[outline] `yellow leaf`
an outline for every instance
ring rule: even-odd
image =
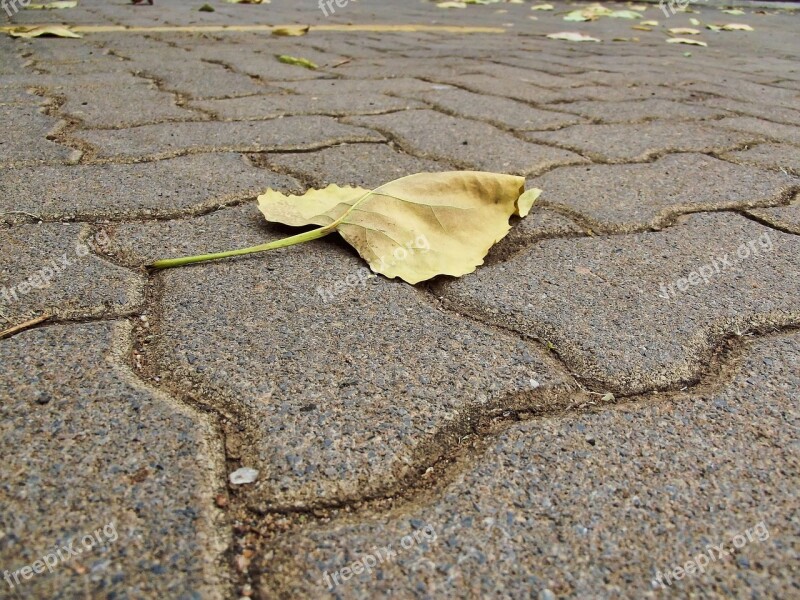
[[[694,18],[690,18],[689,20],[692,25],[695,26],[700,26],[701,24],[701,23],[698,19]]]
[[[655,20],[648,20],[644,21],[641,21],[639,25],[644,26],[657,27],[659,24],[659,22]]]
[[[683,44],[701,46],[706,47],[708,44],[705,42],[698,40],[691,39],[687,38],[671,38],[666,40],[667,43]]]
[[[727,14],[736,15],[742,15],[746,14],[744,10],[738,9],[723,9],[720,11]]]
[[[679,27],[677,28],[671,28],[667,30],[670,35],[697,35],[701,33],[699,30],[693,28]]]
[[[466,3],[462,1],[447,1],[445,2],[439,2],[436,6],[440,8],[466,8]]]
[[[559,32],[557,33],[549,34],[545,37],[556,40],[560,40],[578,42],[599,42],[602,40],[577,32]]]
[[[483,261],[490,248],[510,231],[509,219],[514,215],[525,217],[542,190],[524,190],[525,177],[473,171],[414,174],[388,183],[372,191],[360,188],[331,185],[321,190],[310,190],[301,196],[287,195],[269,189],[258,198],[259,208],[268,221],[293,226],[318,225],[318,229],[249,249],[156,262],[153,267],[164,268],[289,246],[325,236],[336,231],[367,261],[372,270],[391,278],[397,277],[413,284],[441,275],[460,276],[473,272]]]
[[[44,25],[46,26],[18,27],[8,31],[12,37],[29,38],[44,36],[50,36],[66,38],[81,38],[83,35],[70,30],[67,26],[53,25]]]
[[[746,24],[741,24],[732,23],[726,24],[721,26],[721,30],[726,31],[755,31],[751,26]]]
[[[267,4],[271,2],[271,0],[224,0],[228,3],[239,4],[258,4],[267,3]]]
[[[645,26],[641,25],[635,25],[630,28],[632,29],[642,31],[653,31],[652,27]]]
[[[317,69],[318,65],[308,59],[290,56],[291,55],[278,55],[278,60],[282,63],[298,66],[313,70]]]
[[[554,6],[552,4],[546,3],[544,4],[540,4],[531,6],[530,10],[538,10],[549,11],[554,10]]]
[[[310,29],[310,25],[293,25],[291,26],[285,26],[273,28],[272,34],[278,36],[301,36],[306,34]]]
[[[39,10],[62,9],[75,8],[78,4],[77,0],[64,0],[60,1],[56,1],[42,4],[29,4],[23,8],[30,10]]]

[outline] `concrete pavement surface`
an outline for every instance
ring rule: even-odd
[[[30,1],[5,0],[0,19],[0,598],[212,599],[333,598],[800,598],[800,35],[800,13],[789,4],[649,3],[606,3],[619,14],[584,21],[564,20],[588,4],[520,0],[482,5],[406,0],[228,2],[81,0],[76,7],[33,10]],[[268,187],[292,194],[331,183],[372,187],[411,173],[461,169],[522,174],[542,198],[473,274],[414,285],[363,274],[364,262],[335,236],[273,252],[161,272],[145,268],[156,259],[245,247],[288,236],[292,230],[264,222],[254,198]],[[14,39],[12,28],[63,24],[82,37]],[[273,26],[310,25],[303,36],[275,36]],[[546,37],[559,32],[583,33],[600,41],[574,42]],[[279,61],[280,55],[308,59],[316,70]]]

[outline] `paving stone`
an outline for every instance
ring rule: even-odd
[[[800,92],[793,90],[755,83],[737,79],[733,85],[708,82],[693,83],[685,89],[697,92],[711,93],[722,97],[745,102],[751,102],[792,109],[796,109],[800,100]]]
[[[243,492],[248,503],[256,508],[297,506],[354,499],[392,489],[465,433],[471,420],[500,406],[549,405],[571,382],[538,349],[505,332],[459,318],[440,310],[425,294],[408,285],[378,277],[367,279],[364,263],[333,238],[260,256],[164,272],[160,276],[163,286],[163,310],[151,353],[161,370],[161,377],[189,393],[199,393],[236,419],[245,442],[235,451],[242,465],[260,470],[258,482]],[[113,239],[134,241],[127,257],[146,261],[187,252],[194,253],[254,245],[292,233],[268,227],[257,215],[254,204],[188,221],[184,225],[158,223],[119,225]]]
[[[474,121],[453,117],[431,110],[415,110],[377,116],[357,117],[349,118],[348,122],[372,128],[392,137],[405,150],[425,158],[444,160],[472,169],[521,174],[538,172],[556,165],[583,163],[585,158],[571,152],[535,144],[530,144],[492,126]]]
[[[283,94],[284,95],[256,96],[207,101],[198,101],[190,103],[190,107],[196,107],[214,114],[219,118],[233,120],[264,119],[296,115],[318,115],[341,116],[365,114],[379,114],[391,111],[425,107],[421,103],[408,99],[396,98],[381,94],[370,93],[368,94],[348,95],[330,94],[314,96]]]
[[[534,108],[524,103],[505,98],[478,94],[455,88],[453,89],[419,93],[411,96],[432,104],[438,110],[469,118],[484,121],[506,129],[522,131],[555,129],[585,121],[582,118],[560,112]]]
[[[538,202],[528,216],[522,219],[512,219],[512,228],[505,238],[499,241],[490,251],[485,260],[485,264],[493,264],[507,260],[514,254],[538,239],[569,237],[591,234],[574,221],[550,208],[543,207]]]
[[[11,221],[15,214],[21,219],[26,212],[48,220],[107,218],[111,219],[173,216],[190,211],[199,211],[258,195],[267,188],[300,191],[300,184],[290,177],[256,167],[240,155],[227,153],[188,156],[148,163],[87,165],[0,169],[0,218]]]
[[[331,95],[343,95],[349,97],[362,94],[381,94],[412,95],[417,92],[430,91],[442,88],[442,85],[407,77],[397,78],[358,80],[338,79],[321,79],[310,81],[286,82],[279,82],[274,85],[294,92],[298,94],[314,96]]]
[[[777,169],[800,176],[800,151],[797,147],[783,144],[776,144],[764,143],[745,150],[727,153],[723,156],[727,159],[746,164],[756,165],[768,169]]]
[[[560,90],[549,102],[569,103],[578,101],[593,100],[611,102],[620,102],[636,100],[663,99],[680,101],[693,99],[696,95],[691,90],[657,85],[632,85],[622,86],[594,85]]]
[[[675,386],[697,379],[722,337],[757,327],[777,327],[800,322],[795,278],[785,277],[800,268],[800,238],[770,229],[735,214],[716,213],[683,217],[679,225],[658,233],[542,241],[505,263],[486,267],[455,282],[443,284],[441,292],[447,302],[467,312],[553,344],[556,352],[583,378],[613,391],[638,392]]]
[[[232,72],[223,66],[202,61],[182,60],[173,66],[159,62],[156,56],[157,65],[147,66],[138,71],[138,56],[133,64],[138,73],[155,78],[160,81],[164,89],[188,95],[194,98],[212,98],[235,97],[262,93],[266,91],[265,87],[246,75]]]
[[[28,106],[33,105],[41,105],[47,103],[47,99],[34,94],[27,90],[16,88],[6,88],[0,87],[0,106],[5,105],[24,105]]]
[[[562,207],[574,212],[591,221],[593,230],[597,232],[628,232],[664,226],[678,214],[703,210],[728,209],[779,203],[800,187],[800,178],[730,163],[701,154],[683,153],[664,156],[651,163],[615,165],[591,165],[559,168],[529,182],[530,186],[542,189],[543,193],[539,201],[545,205]]]
[[[736,378],[705,394],[653,400],[566,418],[544,418],[506,426],[480,456],[472,458],[441,492],[378,517],[368,515],[338,523],[310,527],[279,539],[259,563],[261,592],[265,597],[369,598],[394,596],[399,588],[419,597],[459,597],[467,590],[476,597],[538,598],[763,597],[783,598],[796,596],[799,547],[797,534],[795,482],[800,475],[796,435],[800,417],[794,397],[800,384],[800,337],[796,334],[752,343]],[[704,570],[657,578],[703,554]],[[363,561],[355,576],[351,569],[357,559]],[[363,559],[378,564],[365,571]]]
[[[80,152],[46,139],[59,132],[66,123],[42,113],[42,109],[34,105],[0,105],[0,120],[4,125],[4,135],[0,143],[0,165],[17,165],[76,162],[81,156]]]
[[[594,160],[606,162],[622,162],[645,161],[657,155],[672,152],[719,152],[736,149],[746,143],[759,141],[761,135],[723,130],[710,125],[693,122],[654,121],[634,125],[626,124],[600,124],[576,125],[552,132],[527,133],[523,135],[534,142],[554,144],[578,152]]]
[[[248,152],[287,151],[318,148],[338,143],[383,141],[383,137],[372,131],[340,123],[333,118],[323,116],[291,117],[264,121],[191,123],[175,123],[143,126],[124,130],[78,131],[73,135],[97,148],[99,156],[130,160],[155,160],[189,153],[208,152]]]
[[[747,212],[775,227],[800,235],[800,197],[797,197],[792,204],[785,206],[752,210]]]
[[[210,419],[145,386],[122,364],[130,343],[128,325],[105,323],[39,328],[0,342],[0,440],[4,462],[0,498],[0,560],[12,582],[3,581],[3,597],[118,597],[195,597],[224,598],[227,585],[218,564],[228,535],[213,503],[213,492],[221,487],[222,450]],[[72,539],[78,556],[73,559],[65,548]],[[42,558],[55,563],[51,573],[42,569]],[[40,573],[23,573],[13,574],[28,565]],[[59,561],[54,549],[61,549],[66,565]]]
[[[800,110],[795,110],[769,105],[761,104],[750,101],[739,101],[726,98],[709,98],[703,101],[704,105],[712,107],[719,108],[755,117],[759,117],[765,120],[800,126]]]
[[[312,181],[317,188],[325,187],[331,183],[364,187],[373,189],[385,183],[404,176],[422,172],[437,172],[455,169],[444,162],[417,158],[397,151],[384,144],[344,144],[313,152],[273,154],[267,156],[268,164],[282,171],[293,174],[299,178]]]
[[[33,225],[4,226],[0,238],[0,313],[10,326],[43,314],[50,314],[57,318],[108,317],[128,314],[141,304],[143,297],[141,277],[97,257],[91,250],[102,247],[108,240],[106,236],[92,234],[81,224],[45,223]]]
[[[554,104],[552,108],[585,116],[603,123],[617,123],[656,120],[660,119],[669,120],[700,120],[716,118],[729,113],[723,110],[714,109],[695,104],[686,104],[664,99],[651,98],[641,100],[620,102],[576,102],[565,104]]]
[[[105,74],[104,73],[64,78],[58,86],[48,86],[48,93],[65,97],[66,101],[59,109],[59,113],[80,119],[84,127],[109,128],[130,127],[144,124],[168,121],[205,119],[205,115],[177,106],[174,95],[163,91],[159,91],[152,81],[124,73]]]
[[[745,132],[775,141],[798,145],[800,145],[800,127],[790,125],[786,125],[749,117],[730,117],[714,122],[714,125],[722,128]]]
[[[516,81],[507,82],[487,74],[458,74],[456,75],[439,75],[434,78],[439,83],[456,86],[476,93],[504,97],[542,105],[553,102],[562,101],[566,98],[573,98],[573,94],[567,95],[562,91],[556,91],[534,85],[526,82]],[[582,100],[586,96],[581,96]]]

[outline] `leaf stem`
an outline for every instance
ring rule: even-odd
[[[256,246],[223,252],[207,254],[171,259],[158,260],[150,266],[159,269],[166,269],[213,260],[261,252],[286,247],[321,238],[335,231],[336,222],[326,226],[289,237]]]

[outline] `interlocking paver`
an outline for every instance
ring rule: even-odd
[[[222,485],[219,441],[213,424],[201,413],[195,413],[142,384],[122,362],[129,342],[129,326],[119,323],[56,325],[0,342],[0,441],[3,446],[3,475],[0,487],[0,560],[12,579],[1,582],[4,597],[229,597],[219,560],[228,535],[213,502],[213,493]],[[54,548],[61,550],[65,562],[57,561]],[[41,568],[43,558],[53,565],[53,570]],[[75,558],[65,549],[73,539]]]
[[[567,148],[603,162],[630,162],[645,161],[654,156],[670,152],[719,152],[736,149],[746,143],[756,143],[763,135],[721,129],[705,123],[662,121],[652,121],[639,124],[579,124],[553,132],[525,133],[525,137],[534,142],[555,144]]]
[[[4,132],[3,139],[0,143],[0,166],[57,163],[74,163],[80,158],[81,152],[52,141],[48,137],[56,135],[65,125],[64,121],[45,115],[40,107],[33,105],[0,104],[0,120],[3,124]]]
[[[776,327],[800,323],[797,279],[785,276],[800,269],[800,238],[765,227],[738,215],[720,213],[685,217],[683,225],[648,234],[542,241],[506,263],[489,266],[459,280],[444,285],[440,293],[452,305],[553,344],[557,353],[581,376],[603,387],[632,392],[675,386],[696,379],[723,336],[757,327]]]
[[[527,104],[506,98],[482,95],[459,89],[447,89],[415,94],[413,97],[426,101],[439,110],[497,125],[501,128],[520,131],[557,129],[565,126],[585,122],[583,118],[561,112],[558,105],[554,106],[554,110],[543,110],[534,108]]]
[[[58,86],[47,86],[47,93],[65,97],[66,101],[59,109],[59,113],[81,120],[82,126],[89,128],[119,128],[163,121],[204,120],[205,115],[177,106],[174,95],[163,91],[159,91],[152,81],[125,73],[116,72],[111,74],[105,73],[71,77]],[[148,106],[146,113],[142,111],[142,106]]]
[[[2,226],[0,241],[0,311],[12,325],[45,313],[60,318],[106,317],[130,314],[143,302],[143,280],[133,273],[98,258],[94,253],[108,243],[108,237],[90,233],[85,226],[77,224],[44,223],[35,225]]]
[[[651,163],[616,165],[591,165],[559,168],[531,181],[530,185],[545,190],[540,198],[543,203],[567,208],[591,220],[598,231],[626,232],[661,226],[680,213],[781,203],[793,190],[800,189],[800,178],[789,175],[734,164],[701,154],[682,153],[664,156]]]
[[[239,449],[241,464],[258,469],[262,475],[246,496],[251,505],[260,507],[304,505],[351,499],[391,489],[450,443],[478,414],[505,406],[526,405],[547,406],[571,381],[537,349],[510,334],[448,314],[410,286],[381,278],[367,278],[362,261],[331,239],[245,260],[163,273],[163,313],[152,352],[165,378],[189,392],[200,390],[220,404],[223,412],[236,414],[248,442]],[[256,206],[250,205],[182,223],[119,226],[115,239],[144,261],[179,253],[220,250],[260,243],[277,237],[257,216]]]
[[[796,110],[750,101],[743,101],[713,97],[703,101],[703,105],[760,118],[771,121],[800,126],[800,110]]]
[[[780,170],[800,176],[800,149],[794,146],[783,144],[762,143],[748,149],[727,153],[723,157],[741,163],[755,165],[765,168]]]
[[[714,125],[722,128],[745,132],[776,141],[789,143],[790,144],[800,145],[800,127],[771,122],[751,117],[730,117],[715,122]]]
[[[748,211],[748,213],[778,228],[800,235],[800,196],[792,204],[785,206],[759,209]]]
[[[681,395],[579,416],[539,419],[512,425],[500,433],[485,452],[462,465],[463,472],[433,497],[380,517],[318,526],[277,540],[267,560],[260,560],[261,590],[265,595],[363,598],[390,597],[400,586],[424,597],[491,597],[645,598],[663,596],[732,597],[791,597],[796,593],[798,546],[793,515],[798,510],[794,483],[800,475],[800,461],[793,431],[800,425],[800,414],[790,392],[800,386],[800,337],[796,334],[750,344],[743,364],[733,380],[703,395]],[[705,553],[703,572],[672,574],[672,570]],[[352,563],[369,555],[372,568],[353,575]]]
[[[370,130],[341,123],[330,117],[320,116],[292,117],[262,121],[196,123],[192,122],[151,125],[121,130],[100,130],[75,132],[73,136],[97,148],[99,157],[129,160],[142,159],[154,160],[190,153],[223,151],[244,152],[287,151],[319,148],[337,143],[383,141],[383,136]]]
[[[351,123],[375,129],[391,136],[406,150],[426,158],[444,160],[473,169],[522,174],[539,172],[552,166],[585,162],[584,158],[572,152],[546,146],[528,143],[490,125],[470,120],[453,117],[431,110],[412,110],[377,116],[355,117],[346,120]]]
[[[695,104],[682,103],[660,98],[648,98],[641,100],[618,102],[576,102],[564,104],[554,104],[552,108],[574,113],[597,120],[602,123],[615,123],[632,122],[663,119],[668,120],[704,120],[722,116],[729,113],[723,110],[718,110]]]
[[[254,166],[240,154],[216,153],[181,157],[148,163],[33,167],[16,169],[0,169],[0,217],[10,221],[16,215],[18,221],[28,213],[44,219],[106,218],[113,219],[176,215],[191,210],[200,210],[255,196],[269,188],[299,191],[300,183],[288,176],[279,174]]]
[[[272,154],[267,157],[268,164],[276,168],[314,182],[317,187],[325,187],[330,184],[359,186],[371,189],[398,178],[416,173],[455,170],[445,162],[417,158],[398,151],[385,144],[346,144],[311,152],[279,154]]]
[[[189,106],[198,108],[216,115],[219,119],[234,120],[265,119],[283,116],[306,115],[318,115],[341,116],[365,114],[378,114],[393,111],[425,107],[422,103],[403,98],[398,98],[376,93],[366,93],[354,95],[330,94],[313,96],[286,94],[192,102]]]

